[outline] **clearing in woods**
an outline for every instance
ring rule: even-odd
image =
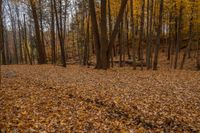
[[[154,132],[200,132],[200,73],[193,71],[178,71],[172,70],[166,71],[162,70],[156,71],[133,71],[130,67],[120,68],[113,68],[107,71],[81,67],[77,65],[71,65],[66,68],[62,68],[57,66],[45,65],[36,65],[32,66],[26,65],[12,65],[10,66],[2,66],[2,87],[0,90],[0,129],[3,131],[12,131],[16,130],[22,132],[26,131],[31,132],[45,132],[80,131],[91,132],[98,131],[103,132],[107,131],[130,132],[143,132],[147,131]]]

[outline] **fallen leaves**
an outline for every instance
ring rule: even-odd
[[[115,132],[183,132],[200,132],[200,73],[193,71],[168,71],[162,70],[156,71],[134,71],[130,68],[114,68],[108,71],[98,70],[76,66],[68,66],[67,69],[55,66],[45,65],[28,66],[28,65],[20,66],[2,66],[3,84],[0,90],[0,129],[10,132],[14,130],[21,132],[27,131],[32,132],[93,132],[97,131],[102,132],[108,131]]]

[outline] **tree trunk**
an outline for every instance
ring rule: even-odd
[[[144,37],[143,38],[144,34],[144,14],[145,4],[145,0],[142,0],[141,16],[140,21],[140,34],[138,48],[138,52],[137,50],[138,54],[138,58],[139,60],[143,60],[142,46]]]
[[[87,21],[87,25],[86,38],[85,36],[86,40],[84,46],[84,58],[83,62],[85,63],[83,64],[88,66],[89,64],[88,60],[89,62],[89,48],[90,40],[89,42],[90,32],[89,30],[90,26],[90,16],[88,13],[87,19],[88,17]]]
[[[14,52],[14,57],[15,55],[14,59],[15,57],[14,63],[17,64],[18,64],[18,58],[17,43],[16,28],[16,21],[13,15],[13,12],[10,6],[10,4],[8,1],[8,7],[10,15],[11,25],[13,38]]]
[[[128,7],[126,8],[125,19],[125,27],[126,33],[125,31],[126,35],[125,41],[127,42],[125,42],[127,49],[127,53],[128,59],[131,59],[131,56],[129,46],[129,27],[128,14]]]
[[[146,59],[147,69],[149,70],[151,67],[151,51],[152,43],[151,45],[152,41],[152,29],[153,13],[153,8],[154,0],[151,0],[151,3],[150,0],[148,0],[147,7],[147,46]]]
[[[39,7],[40,5],[39,9],[39,13],[40,17],[39,22],[40,20],[40,26],[41,40],[41,44],[44,49],[43,50],[45,58],[46,60],[46,53],[45,46],[44,37],[44,33],[43,28],[44,30],[43,25],[43,13],[42,8],[43,8],[42,4],[42,0],[39,0]]]
[[[53,0],[51,0],[51,50],[52,64],[55,64],[56,62],[56,57],[55,42],[55,22],[53,21],[55,21],[54,17],[54,13]]]
[[[4,36],[4,30],[3,15],[3,6],[2,8],[3,4],[3,2],[4,1],[0,0],[0,66],[2,64],[6,65],[7,64],[6,59],[6,52],[4,46],[5,46],[4,41],[5,43]],[[1,74],[0,77],[1,79]]]
[[[111,54],[111,51],[115,41],[117,35],[119,31],[119,27],[121,22],[123,18],[124,10],[126,9],[127,1],[129,0],[125,0],[121,1],[121,3],[120,10],[115,23],[113,32],[112,33],[109,44],[107,54],[108,52],[108,56],[112,55]]]
[[[3,26],[3,13],[2,4],[2,0],[0,0],[0,43],[1,41],[0,46],[0,52],[4,51],[3,50],[4,46],[4,38],[3,31],[4,33]],[[1,54],[2,53],[0,53],[0,54]]]
[[[128,0],[123,0],[121,4],[120,10],[115,24],[114,29],[111,36],[110,41],[108,44],[107,30],[107,26],[106,9],[106,0],[102,0],[101,3],[101,39],[101,43],[100,40],[98,28],[98,26],[97,22],[95,9],[94,0],[90,0],[89,2],[90,12],[92,20],[92,24],[94,36],[95,43],[96,49],[97,64],[96,68],[101,69],[105,69],[109,68],[109,61],[112,51],[111,53],[113,45],[118,32],[118,29],[123,17],[124,11]],[[100,44],[104,44],[102,45],[100,47]]]
[[[190,22],[189,27],[189,41],[186,47],[184,52],[183,57],[181,64],[181,67],[180,67],[182,70],[186,59],[186,57],[190,48],[192,42],[192,38],[193,24],[193,15],[194,9],[193,8],[195,7],[192,7]]]
[[[18,9],[17,4],[15,8],[16,8],[17,20],[18,18],[17,22],[18,20],[17,25],[18,23],[17,27],[18,25],[18,31],[19,45],[19,54],[20,58],[18,59],[20,59],[20,63],[23,63],[23,56],[22,43],[21,29],[21,25],[19,13],[19,7]]]
[[[106,69],[109,68],[109,59],[110,59],[108,55],[107,56],[108,43],[107,28],[107,18],[106,14],[107,14],[106,4],[106,0],[101,0],[101,65],[102,69]]]
[[[2,4],[2,0],[0,0],[0,89],[1,87],[1,58],[2,52],[4,48],[4,42],[3,29],[3,13]]]
[[[142,2],[141,15],[140,21],[141,19],[140,24],[140,34],[138,48],[138,59],[140,60],[141,64],[141,70],[143,70],[143,59],[144,61],[143,54],[143,47],[144,33],[144,17],[145,13],[144,15],[145,10],[144,12],[145,6],[145,0],[143,0]]]
[[[110,0],[108,0],[108,12],[109,26],[109,40],[110,42],[112,31],[112,22],[111,13]],[[113,45],[113,47],[111,51],[111,67],[115,66],[114,65],[113,60],[114,56],[116,56],[115,45]]]
[[[119,52],[120,56],[119,61],[119,66],[122,67],[123,65],[123,49],[124,37],[123,26],[124,24],[122,20],[120,27],[120,39],[119,44],[120,42],[119,47]]]
[[[131,14],[131,29],[132,33],[131,31],[132,39],[132,59],[133,63],[132,63],[134,71],[135,69],[136,71],[136,64],[135,49],[135,38],[134,34],[135,36],[134,32],[135,34],[134,23],[134,19],[133,4],[133,0],[130,0],[130,4]]]
[[[100,50],[100,44],[99,33],[97,20],[95,8],[94,0],[89,0],[89,5],[91,17],[92,25],[93,37],[95,46],[96,56],[96,67],[97,69],[101,68],[101,64],[99,63],[101,63]]]
[[[79,9],[83,12],[81,13],[80,28],[80,33],[79,37],[81,44],[81,45],[80,49],[81,47],[80,52],[81,50],[80,54],[81,52],[80,64],[82,65],[86,65],[85,62],[85,51],[87,48],[86,47],[86,43],[85,28],[85,19],[86,15],[85,14],[85,9],[86,11],[84,1],[82,1],[81,9]]]
[[[27,40],[28,42],[27,37],[26,24],[25,13],[24,16],[24,42],[26,51],[28,56],[29,62],[32,66],[32,59],[30,55],[30,53],[28,47]]]
[[[199,37],[198,43],[197,56],[197,69],[200,70],[200,39]]]
[[[155,51],[154,56],[153,70],[157,70],[158,58],[159,51],[160,45],[160,37],[162,30],[162,24],[163,10],[163,6],[164,0],[161,0],[160,3],[159,19],[158,29],[157,33],[157,37],[155,50],[154,53]]]
[[[56,18],[57,31],[58,33],[60,43],[61,51],[61,55],[62,63],[63,67],[66,67],[66,58],[64,44],[64,40],[62,28],[63,28],[62,21],[62,10],[61,6],[62,4],[61,0],[60,0],[59,4],[60,2],[60,25],[59,22],[58,14],[57,10],[56,1],[54,0],[54,7]]]
[[[28,29],[29,32],[28,35],[29,33],[28,37],[30,44],[30,54],[32,62],[33,65],[34,63],[34,47],[33,46],[34,42],[32,38],[33,38],[32,34],[34,33],[32,32],[33,30],[31,23],[32,22],[29,22]]]
[[[182,0],[181,3],[179,11],[178,26],[177,38],[176,49],[175,60],[174,69],[176,69],[177,68],[179,55],[180,49],[180,45],[182,40],[181,36],[182,26],[182,17],[183,9]]]
[[[171,60],[171,56],[172,42],[172,25],[171,27],[172,23],[171,25],[172,19],[172,12],[170,12],[169,21],[169,39],[168,52],[167,60],[171,61],[169,60]]]
[[[44,46],[42,44],[40,33],[40,29],[39,25],[37,12],[36,9],[37,11],[36,6],[36,1],[34,0],[29,0],[29,1],[31,5],[32,13],[34,21],[35,28],[36,40],[37,40],[36,43],[39,56],[38,63],[40,64],[44,64],[46,63],[45,50]]]
[[[9,51],[10,53],[9,49],[8,44],[9,46],[8,35],[8,31],[6,30],[5,29],[3,35],[4,33],[4,47],[2,55],[4,65],[5,64],[9,64],[10,56],[10,55]]]

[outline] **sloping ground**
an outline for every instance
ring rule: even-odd
[[[96,131],[101,132],[109,131],[126,132],[200,132],[200,72],[190,71],[166,71],[162,70],[158,71],[134,71],[130,68],[116,68],[106,71],[97,70],[90,68],[86,68],[74,65],[67,68],[62,68],[57,66],[45,65],[28,66],[27,65],[2,66],[3,79],[2,80],[3,84],[0,90],[0,127],[1,131],[38,132],[92,132]]]

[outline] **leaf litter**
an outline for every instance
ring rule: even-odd
[[[71,65],[66,68],[62,68],[57,66],[45,65],[37,65],[33,66],[23,65],[2,66],[2,87],[0,90],[0,128],[2,132],[6,131],[11,132],[17,131],[22,132],[107,132],[194,132],[200,132],[200,73],[193,71],[168,70],[150,71],[134,71],[130,68],[113,68],[106,71],[83,67],[75,65]]]

